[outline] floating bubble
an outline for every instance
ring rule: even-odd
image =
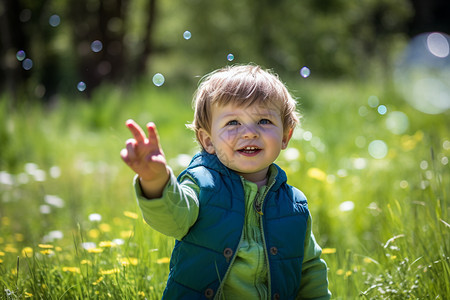
[[[183,38],[187,40],[189,40],[192,36],[191,32],[189,31],[185,31],[183,34]]]
[[[384,105],[379,105],[377,109],[378,113],[382,115],[385,115],[387,112],[387,107]]]
[[[27,58],[22,61],[22,65],[23,69],[28,70],[30,70],[33,66],[33,61],[31,59]]]
[[[100,52],[103,48],[103,45],[101,41],[97,40],[96,40],[91,43],[91,50],[96,53]]]
[[[402,112],[398,111],[393,111],[388,114],[386,120],[386,126],[388,130],[395,134],[399,135],[405,133],[409,127],[409,120],[407,116],[407,115]]]
[[[49,20],[49,24],[53,27],[56,27],[60,25],[60,19],[59,15],[55,14],[51,16],[50,16]]]
[[[450,38],[448,35],[439,33],[424,33],[413,38],[403,52],[396,65],[394,76],[395,84],[397,89],[408,103],[416,109],[427,114],[440,114],[450,109],[450,77],[450,63],[449,48]]]
[[[234,55],[230,53],[230,54],[227,55],[227,60],[229,61],[233,61],[234,59]]]
[[[368,103],[370,107],[374,108],[378,106],[379,104],[379,98],[376,96],[373,95],[368,98]]]
[[[434,55],[440,58],[444,58],[448,56],[450,51],[449,43],[446,37],[443,35],[439,33],[432,33],[428,35],[427,40],[427,46],[429,51]]]
[[[300,75],[304,78],[306,78],[310,76],[311,72],[309,68],[305,66],[303,67],[302,67],[300,71]]]
[[[152,82],[153,80],[154,85],[160,87],[158,86],[162,86],[164,84],[165,80],[164,76],[160,73],[156,73],[153,77]]]
[[[86,88],[87,87],[85,83],[86,82],[80,81],[77,85],[77,89],[81,92],[83,92]]]
[[[382,159],[387,156],[388,151],[388,147],[384,141],[380,140],[374,140],[369,144],[368,149],[369,153],[373,158],[378,159]]]
[[[18,61],[22,61],[26,58],[26,54],[25,51],[21,50],[20,50],[16,53],[16,57]]]

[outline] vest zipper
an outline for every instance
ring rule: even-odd
[[[270,300],[272,298],[271,291],[271,280],[270,265],[267,248],[264,231],[263,218],[262,208],[264,203],[265,198],[268,192],[272,187],[275,184],[276,180],[274,179],[270,185],[266,188],[262,197],[260,198],[262,199],[261,203],[259,203],[260,208],[260,212],[256,211],[259,215],[260,221],[260,229],[263,242],[263,246],[264,250],[266,263],[268,268],[267,276],[268,284],[268,296]],[[259,201],[258,200],[255,196],[255,202]],[[258,197],[258,192],[257,195]]]

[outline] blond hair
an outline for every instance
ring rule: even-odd
[[[195,94],[193,99],[194,117],[193,123],[186,126],[194,130],[198,140],[198,131],[202,128],[211,134],[211,118],[213,105],[221,105],[233,104],[244,107],[254,104],[275,106],[279,108],[283,124],[283,128],[284,132],[294,128],[299,122],[300,117],[296,110],[296,102],[278,76],[269,70],[264,70],[260,67],[255,65],[239,65],[235,66],[228,66],[210,73],[203,77]]]

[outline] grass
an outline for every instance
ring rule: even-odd
[[[197,151],[192,134],[183,126],[193,118],[190,103],[195,86],[189,91],[176,91],[167,84],[159,88],[142,84],[126,92],[108,86],[95,91],[90,102],[80,99],[62,99],[51,108],[44,108],[28,100],[12,111],[5,95],[0,101],[0,141],[0,294],[2,299],[42,298],[55,299],[113,298],[120,299],[160,299],[168,273],[168,262],[174,241],[152,230],[143,222],[135,201],[131,184],[133,175],[120,160],[119,153],[129,135],[124,125],[125,119],[132,118],[142,125],[151,120],[157,124],[165,154],[176,172],[182,171],[185,159]],[[320,82],[309,79],[289,84],[301,104],[300,109],[304,116],[301,127],[297,130],[288,150],[282,153],[278,162],[288,173],[289,183],[302,189],[308,197],[316,238],[324,249],[323,257],[328,264],[330,288],[335,299],[443,299],[450,294],[450,225],[448,196],[449,190],[450,123],[448,112],[440,115],[427,115],[414,110],[391,88],[374,83]],[[388,122],[395,110],[401,112],[408,118],[408,127],[400,130]],[[368,151],[374,140],[381,141],[381,158],[374,158]],[[376,110],[381,105],[386,105],[387,113],[382,115]],[[397,127],[403,124],[397,119]]]

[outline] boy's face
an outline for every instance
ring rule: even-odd
[[[283,123],[280,114],[280,110],[276,107],[263,106],[255,104],[247,107],[238,106],[234,104],[229,104],[221,106],[215,105],[212,108],[212,115],[211,134],[202,129],[199,132],[199,138],[205,150],[211,154],[216,154],[223,164],[248,180],[255,182],[263,180],[266,177],[269,166],[273,163],[278,156],[281,150],[286,148],[292,134],[292,130],[285,133],[283,129]]]

